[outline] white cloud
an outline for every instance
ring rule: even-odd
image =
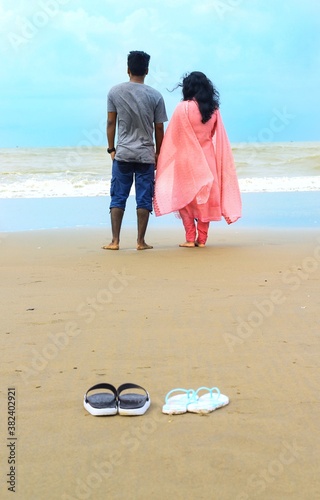
[[[25,108],[42,98],[41,103],[33,109],[40,110],[42,105],[50,108],[51,99],[64,110],[68,101],[68,120],[79,114],[78,110],[90,102],[93,116],[101,113],[107,91],[113,84],[126,80],[126,58],[129,50],[144,50],[151,54],[150,72],[146,83],[156,87],[165,95],[170,109],[182,97],[179,90],[170,94],[165,89],[174,87],[184,73],[197,69],[206,72],[221,92],[223,102],[233,111],[242,102],[242,108],[252,106],[252,115],[257,116],[263,103],[270,110],[274,101],[295,103],[298,88],[309,90],[302,100],[307,105],[314,98],[312,89],[319,83],[319,36],[318,23],[320,4],[317,0],[283,2],[256,0],[162,0],[141,0],[136,3],[131,0],[103,0],[0,0],[0,28],[2,32],[0,76],[0,99],[5,99],[8,112],[17,108],[17,99],[21,99]],[[11,33],[21,36],[23,41],[13,46]],[[11,120],[19,119],[18,110]]]
[[[73,11],[62,12],[56,20],[55,24],[60,30],[70,34],[81,41],[88,41],[91,35],[97,36],[100,35],[107,36],[116,32],[116,27],[114,23],[110,21],[105,17],[101,16],[94,16],[89,14],[82,8],[78,8],[77,10]]]

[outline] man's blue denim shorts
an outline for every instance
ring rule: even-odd
[[[134,162],[123,162],[114,159],[112,167],[112,175],[110,192],[111,198],[110,208],[121,208],[125,210],[127,198],[128,198],[134,180],[135,184],[136,207],[145,209],[151,212],[152,210],[152,203],[154,192],[154,185],[155,165],[153,164],[138,163]]]

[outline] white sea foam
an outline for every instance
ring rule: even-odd
[[[305,176],[303,177],[274,177],[252,178],[247,178],[239,179],[239,183],[241,192],[280,192],[303,191],[320,191],[320,176]]]
[[[105,182],[93,181],[89,183],[78,181],[74,183],[60,180],[42,180],[30,179],[22,183],[18,182],[13,183],[6,189],[2,186],[0,193],[0,198],[38,198],[61,197],[83,197],[106,196],[110,195],[110,180]],[[277,177],[249,178],[239,179],[240,190],[244,193],[251,192],[280,192],[303,191],[320,191],[320,176],[312,177],[285,177],[281,178]],[[130,194],[134,194],[134,189],[133,187]]]

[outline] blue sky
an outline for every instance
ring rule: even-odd
[[[0,147],[76,146],[87,141],[92,145],[105,145],[106,94],[112,85],[127,80],[126,60],[129,50],[144,50],[151,55],[150,72],[145,82],[155,87],[164,95],[169,118],[182,95],[179,89],[171,93],[166,89],[172,89],[186,72],[197,70],[204,71],[220,91],[222,116],[231,142],[308,141],[319,140],[320,37],[320,0],[201,0],[136,0],[28,0],[0,0],[1,61],[0,70]]]

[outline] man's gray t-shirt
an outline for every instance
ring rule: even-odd
[[[165,104],[162,96],[158,91],[147,85],[133,82],[126,82],[117,85],[111,88],[108,94],[107,112],[117,112],[118,129],[118,133],[115,158],[119,161],[146,163],[155,163],[155,154],[153,134],[154,134],[154,123],[164,123],[167,119]]]

